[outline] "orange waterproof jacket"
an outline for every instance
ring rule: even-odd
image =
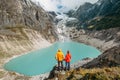
[[[68,62],[70,62],[71,58],[71,54],[69,53],[67,53],[65,57],[65,61]]]
[[[59,51],[56,53],[56,60],[61,61],[65,60],[64,59],[64,55],[62,51],[61,50],[57,50]]]

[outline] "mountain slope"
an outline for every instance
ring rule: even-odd
[[[22,79],[27,80],[29,79],[24,76],[22,78],[22,76],[16,73],[9,72],[3,69],[3,65],[12,58],[13,58],[20,55],[25,54],[29,52],[34,50],[43,48],[47,47],[51,45],[51,42],[54,42],[56,39],[56,34],[54,31],[54,25],[51,19],[50,18],[49,14],[44,10],[42,8],[40,5],[36,5],[36,4],[29,0],[1,0],[0,3],[0,79],[5,80],[15,80]]]
[[[40,46],[39,42],[46,39],[47,40],[50,42],[54,42],[56,38],[55,38],[54,25],[53,25],[51,20],[47,12],[46,12],[39,6],[35,4],[29,0],[9,0],[11,1],[5,0],[1,0],[0,3],[0,35],[0,49],[6,52],[10,50],[14,50],[14,47],[15,45],[18,46],[20,49],[25,50],[20,47],[25,46],[31,45],[31,49],[32,48],[37,45]],[[26,45],[24,43],[25,41],[28,45]],[[4,45],[5,44],[7,45]]]
[[[9,1],[5,0],[1,0],[0,5],[1,5],[0,10],[0,15],[1,13],[0,20],[0,26],[1,28],[10,27],[15,27],[17,25],[21,25],[21,23],[24,27],[25,28],[29,28],[37,30],[42,33],[44,32],[45,33],[41,35],[48,37],[46,36],[50,35],[53,35],[52,31],[53,32],[55,32],[50,29],[53,29],[53,25],[49,17],[48,13],[43,10],[40,6],[38,6],[29,0],[19,0],[21,1],[17,0],[15,1],[13,0]]]
[[[76,12],[72,13],[73,14],[72,17],[74,17],[78,19],[79,21],[78,25],[80,26],[78,27],[82,27],[90,29],[94,29],[98,30],[111,28],[112,26],[112,28],[115,27],[120,27],[120,24],[117,23],[120,23],[120,15],[119,17],[120,13],[120,1],[118,0],[100,0],[94,4],[88,3],[83,4],[85,5],[80,6]]]

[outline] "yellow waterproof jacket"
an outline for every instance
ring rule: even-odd
[[[57,59],[55,60],[62,61],[64,59],[64,55],[62,51],[61,50],[57,50],[59,51],[57,52],[55,58]]]

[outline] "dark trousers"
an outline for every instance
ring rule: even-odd
[[[70,70],[70,62],[66,62],[66,66],[65,64],[66,67],[66,70]]]
[[[58,61],[58,70],[63,70],[63,61]]]

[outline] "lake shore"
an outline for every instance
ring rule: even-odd
[[[73,59],[78,62],[73,63],[71,66],[72,69],[74,69],[81,66],[86,63],[90,61],[91,60],[84,60],[78,61],[80,58],[81,57],[76,57],[76,59]],[[67,47],[67,44],[70,44],[68,45],[72,44],[72,46],[83,47],[80,49],[83,49],[84,52],[84,47],[85,49],[87,48],[90,49],[88,48],[93,49],[91,51],[99,51],[95,49],[95,50],[94,49],[95,48],[89,47],[91,46],[87,47],[87,46],[82,44],[78,46],[78,45],[75,44],[79,44],[75,42],[71,42],[71,41],[68,43],[69,42],[65,43],[60,43],[60,45],[64,44],[65,46],[63,47]],[[45,78],[49,75],[48,73],[46,74],[47,73],[36,76],[32,76],[31,78]],[[69,48],[70,47],[66,48],[70,50],[73,52],[74,48],[73,47]],[[79,49],[78,47],[77,51],[76,49],[74,50],[78,52],[74,52],[76,53],[79,53],[79,51],[78,49]],[[51,54],[53,58],[54,54],[55,53]],[[16,72],[12,72],[15,74],[16,76]],[[74,57],[78,54],[74,55],[75,56],[71,55]],[[55,50],[55,52],[57,48],[58,49],[57,47]],[[100,53],[98,52],[99,53],[95,55],[97,55]],[[55,44],[58,45],[58,43]],[[86,52],[85,53],[87,56]],[[86,57],[82,57],[84,58]],[[73,44],[74,43],[74,46]],[[55,45],[54,44],[54,46],[55,46]],[[72,49],[71,50],[71,48],[72,48]],[[80,50],[81,51],[83,51],[81,50]],[[50,52],[51,52],[51,51],[50,50]],[[81,53],[83,52],[81,52],[80,53]],[[87,51],[87,53],[88,53],[88,52]],[[96,52],[94,52],[94,53],[95,53]],[[92,57],[92,56],[91,55],[91,57]],[[33,57],[33,59],[34,59],[34,58]],[[53,66],[54,66],[54,65],[53,64]],[[38,69],[37,68],[37,70],[38,70]],[[17,73],[17,75],[18,75],[18,74]],[[19,75],[20,75],[20,74],[19,73]],[[33,80],[34,80],[35,79],[33,79]],[[81,58],[81,59],[82,59],[82,58]]]
[[[83,43],[87,45],[89,45],[95,47],[102,52],[103,52],[115,46],[120,45],[119,40],[119,36],[120,32],[116,31],[120,28],[116,29],[118,28],[109,29],[105,31],[106,30],[98,31],[86,31],[82,29],[80,30],[75,29],[77,28],[71,27],[73,28],[68,28],[68,32],[70,36],[70,39],[77,42]],[[111,31],[113,31],[116,33],[111,34]]]
[[[21,77],[21,80],[22,78],[24,79],[25,78],[25,80],[31,78],[32,78],[15,72],[7,71],[4,69],[4,64],[17,57],[27,54],[28,53],[33,51],[35,51],[39,49],[45,48],[49,46],[51,46],[51,43],[43,39],[42,39],[42,41],[39,41],[39,44],[34,46],[34,48],[31,49],[31,50],[28,49],[28,50],[24,51],[19,54],[16,54],[10,57],[4,57],[4,58],[0,59],[1,61],[0,61],[1,63],[0,63],[0,80],[8,80],[11,79],[11,80],[16,80],[17,78]],[[40,44],[40,45],[39,45]],[[29,46],[28,46],[29,47]],[[10,52],[9,52],[10,53]],[[17,53],[17,52],[16,53]]]
[[[1,79],[2,80],[7,79],[5,80],[9,79],[13,79],[14,80],[18,78],[26,80],[43,80],[47,78],[48,78],[48,77],[50,73],[50,72],[38,75],[29,77],[30,76],[25,76],[25,75],[14,72],[8,71],[1,69],[0,71],[5,72],[6,76]],[[71,69],[74,69],[79,67],[91,61],[92,60],[94,59],[88,59],[86,60],[81,60],[76,62],[72,64],[71,65]],[[12,58],[11,57],[11,59],[12,59]]]
[[[94,59],[89,59],[91,58],[87,59],[80,60],[72,64],[71,65],[71,69],[75,69],[80,67],[85,64],[93,60]],[[43,80],[47,78],[48,78],[48,77],[50,74],[50,72],[47,73],[35,76],[34,76],[29,80]]]
[[[113,40],[106,42],[104,39],[103,41],[99,39],[92,37],[84,33],[84,35],[82,32],[82,34],[78,32],[75,33],[79,34],[78,33],[80,34],[76,37],[73,33],[74,38],[73,36],[73,38],[70,38],[74,41],[83,43],[89,45],[96,47],[98,49],[103,52],[108,49],[112,47],[112,46],[119,45],[117,43],[113,42]],[[21,76],[21,80],[23,78],[26,78],[30,80],[34,80],[43,79],[47,77],[48,77],[49,73],[42,74],[37,76],[34,76],[30,77],[19,74],[14,72],[10,72],[6,71],[4,72],[5,71],[1,69],[0,71],[2,72],[2,71],[5,73],[7,73],[7,75],[5,79],[7,80],[7,79],[11,77],[9,76],[15,76],[13,79],[14,80],[15,77],[17,78]],[[82,60],[84,61],[79,61],[71,65],[71,69],[72,67],[75,68],[79,67],[88,62],[90,61],[86,61]],[[41,41],[41,45],[47,46],[51,44],[46,43],[42,43]],[[19,55],[18,55],[14,57],[8,59],[7,61],[9,61],[9,60],[14,58],[18,56],[19,56],[23,55],[21,54]],[[38,49],[33,49],[36,50]],[[10,75],[13,74],[15,75]]]

